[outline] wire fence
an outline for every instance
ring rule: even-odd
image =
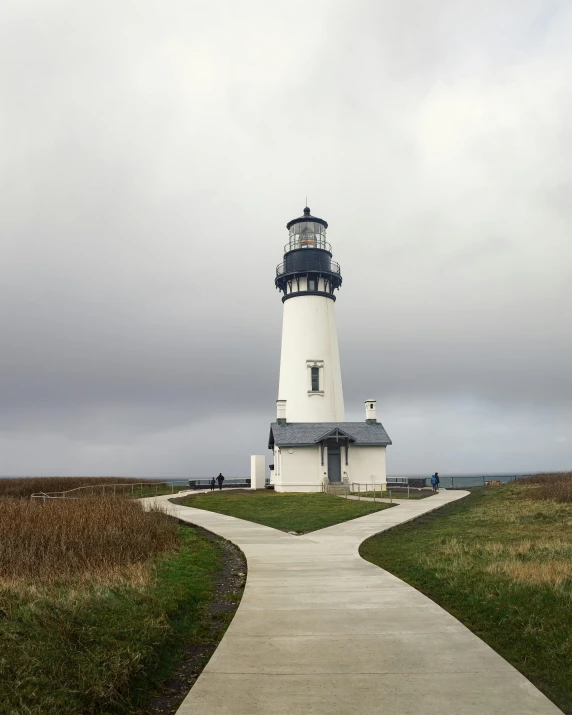
[[[122,483],[112,484],[106,483],[83,486],[61,492],[38,492],[31,495],[31,499],[46,501],[50,499],[78,499],[87,497],[106,496],[131,496],[140,498],[191,490],[201,490],[211,488],[212,477],[184,480],[164,480],[155,482],[148,480],[136,483]],[[251,478],[225,478],[221,488],[250,488]],[[218,482],[214,488],[219,489]]]
[[[439,486],[446,489],[461,489],[469,487],[498,485],[508,483],[527,476],[526,474],[496,475],[439,475],[440,482]],[[406,485],[418,487],[424,486],[430,486],[430,476],[426,477],[388,477],[387,480],[388,485]]]
[[[112,484],[106,483],[83,486],[61,492],[38,492],[31,495],[30,499],[46,501],[50,499],[79,499],[87,497],[106,496],[130,496],[139,497],[157,495],[161,492],[174,494],[175,490],[179,491],[188,489],[188,480],[170,480],[169,481],[153,482],[147,481],[136,483],[122,483]]]

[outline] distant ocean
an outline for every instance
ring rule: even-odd
[[[498,480],[502,483],[510,482],[519,477],[528,476],[539,472],[517,472],[463,473],[439,473],[440,483],[443,488],[456,487],[482,486],[489,480]],[[134,476],[128,477],[142,481],[159,482],[179,482],[191,479],[198,481],[209,480],[212,476],[163,477],[159,476],[153,477],[142,477]],[[429,480],[431,473],[422,474],[406,473],[387,475],[388,482],[405,480],[407,478],[425,478]],[[22,476],[0,475],[0,479],[17,478],[39,478],[51,475],[32,475]],[[226,480],[230,481],[246,478],[234,477],[229,475]]]

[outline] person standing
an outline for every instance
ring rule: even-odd
[[[435,472],[436,488],[436,492],[439,492],[440,479],[439,478],[438,472]]]
[[[217,480],[219,486],[219,490],[222,490],[222,486],[225,478],[224,477],[221,472],[219,474],[216,479],[216,482]]]
[[[216,482],[215,477],[213,477],[210,482],[210,487],[212,492],[213,491],[215,490]]]

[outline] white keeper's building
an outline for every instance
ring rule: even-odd
[[[303,216],[288,222],[289,240],[284,249],[284,261],[277,267],[275,285],[283,294],[283,322],[277,418],[270,428],[269,447],[273,452],[274,466],[270,479],[276,491],[302,492],[321,491],[325,481],[382,485],[386,484],[386,447],[392,443],[383,426],[376,418],[376,400],[365,401],[365,422],[345,422],[345,416],[335,311],[336,292],[342,284],[340,267],[332,258],[331,246],[326,240],[327,221],[310,215],[310,209],[306,206]]]

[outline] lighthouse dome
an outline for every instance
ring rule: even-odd
[[[306,206],[303,211],[303,216],[296,218],[292,220],[287,223],[286,228],[289,230],[297,224],[305,222],[314,222],[321,225],[324,229],[328,229],[328,223],[323,219],[316,217],[312,216],[310,208]]]

